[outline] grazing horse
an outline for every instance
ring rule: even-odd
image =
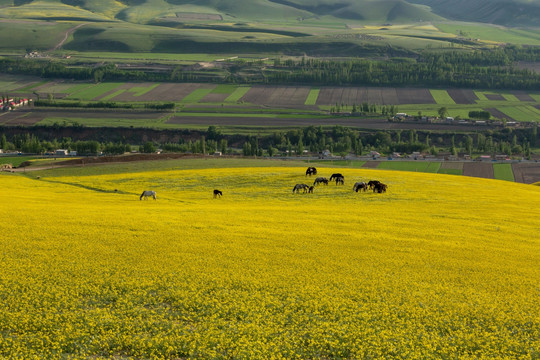
[[[344,178],[344,176],[340,173],[336,173],[332,174],[329,180],[329,181],[333,181],[332,180],[339,177]]]
[[[374,186],[373,188],[373,192],[384,193],[385,193],[387,189],[387,185],[379,182],[379,183]]]
[[[369,189],[373,189],[376,184],[380,184],[380,181],[376,180],[370,180],[367,185],[368,185]]]
[[[340,184],[343,185],[344,185],[344,177],[342,176],[338,177],[335,178],[336,185]]]
[[[143,196],[146,201],[150,195],[151,196],[152,196],[155,201],[156,199],[156,192],[154,191],[150,191],[146,190],[141,194],[140,199],[141,201],[143,198]]]
[[[296,184],[293,189],[293,193],[300,193],[298,192],[302,189],[305,194],[309,189],[309,186],[305,184]]]
[[[310,186],[309,189],[308,193],[313,193],[314,187],[315,186]]]
[[[317,177],[315,180],[313,185],[320,185],[318,184],[322,183],[326,185],[328,185],[328,181],[329,182],[327,178],[323,177]]]
[[[306,176],[309,175],[309,176],[313,175],[317,175],[317,169],[314,167],[308,167],[306,171]]]
[[[222,195],[222,191],[216,189],[214,190],[213,191],[213,197],[215,198],[219,196],[220,198],[223,194]]]
[[[368,186],[365,182],[356,182],[353,187],[353,191],[358,192],[359,190],[363,190],[365,192],[367,190]]]

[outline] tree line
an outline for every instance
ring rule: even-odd
[[[537,127],[526,129],[505,128],[497,131],[490,130],[476,133],[455,133],[409,130],[361,131],[341,126],[327,128],[311,126],[300,129],[266,135],[225,135],[215,126],[210,126],[206,131],[193,133],[176,141],[167,140],[162,142],[150,139],[137,144],[130,144],[125,140],[102,142],[90,139],[73,141],[70,137],[47,139],[43,138],[43,132],[13,134],[9,138],[4,132],[0,137],[0,148],[4,150],[21,151],[27,153],[41,154],[61,149],[77,151],[78,155],[121,154],[137,149],[144,153],[153,153],[157,151],[204,154],[219,152],[223,154],[241,154],[247,156],[296,156],[308,153],[313,155],[328,151],[336,155],[345,156],[349,154],[362,155],[374,151],[384,154],[400,153],[409,154],[416,152],[429,153],[436,155],[440,152],[447,152],[456,155],[460,152],[469,154],[478,153],[516,155],[530,157],[532,148],[540,143]]]
[[[223,69],[193,70],[188,67],[176,66],[163,71],[122,69],[111,63],[100,66],[68,66],[52,60],[34,59],[0,59],[0,68],[7,73],[35,75],[45,78],[67,78],[80,80],[107,81],[121,81],[184,82],[188,81],[205,82],[278,84],[399,86],[457,87],[495,89],[505,88],[524,89],[540,89],[540,75],[533,70],[519,69],[513,65],[518,61],[540,62],[540,47],[526,47],[508,46],[502,48],[471,51],[454,51],[438,52],[425,50],[414,57],[395,57],[385,61],[363,58],[350,58],[343,60],[323,58],[307,58],[281,60],[277,58],[271,66],[259,60],[249,61],[238,59],[223,63]]]

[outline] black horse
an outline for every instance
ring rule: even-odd
[[[309,175],[309,176],[313,175],[317,175],[317,169],[314,167],[308,167],[306,171],[306,176]]]
[[[387,185],[379,182],[379,183],[374,186],[373,188],[373,192],[384,193],[385,193],[387,189]]]
[[[365,192],[367,190],[368,186],[365,182],[356,182],[353,187],[353,191],[357,192],[361,190],[363,190]]]
[[[310,186],[309,189],[308,193],[313,193],[314,187],[315,186]]]
[[[344,176],[340,173],[336,173],[332,174],[329,180],[329,181],[333,181],[332,180],[339,177],[344,178]]]
[[[322,183],[326,185],[328,185],[328,181],[329,182],[327,178],[323,177],[317,177],[315,180],[313,185],[320,185],[318,184]]]
[[[222,195],[222,191],[216,189],[214,190],[213,191],[213,197],[215,198],[219,196],[220,198],[223,194]]]
[[[342,176],[338,177],[335,178],[336,185],[340,184],[343,185],[344,185],[344,177]]]
[[[373,189],[375,185],[380,184],[380,181],[376,180],[370,180],[367,185],[368,185],[369,189]]]

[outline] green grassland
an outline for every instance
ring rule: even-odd
[[[441,162],[427,162],[405,161],[384,161],[379,164],[378,168],[381,169],[393,170],[408,171],[424,172],[431,173],[437,173],[441,165]]]
[[[431,89],[430,92],[437,104],[442,104],[447,105],[452,104],[450,105],[455,105],[455,102],[450,96],[446,90],[435,90]]]
[[[494,175],[495,179],[510,181],[515,181],[515,180],[511,164],[493,164]]]
[[[522,29],[508,28],[486,24],[456,23],[436,23],[436,26],[442,31],[446,33],[458,35],[468,38],[477,39],[490,43],[508,43],[524,45],[540,45],[540,32],[536,29]]]

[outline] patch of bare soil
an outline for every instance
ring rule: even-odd
[[[485,95],[488,100],[495,101],[504,101],[506,100],[502,95],[498,94],[485,94]]]
[[[464,163],[463,170],[463,175],[473,177],[485,178],[490,179],[494,179],[494,172],[492,163],[473,162]]]
[[[536,100],[529,95],[529,94],[522,91],[512,91],[511,94],[513,94],[518,100],[528,102],[533,102]]]
[[[362,166],[362,167],[367,168],[377,168],[379,166],[380,162],[381,161],[366,161]]]
[[[447,90],[448,93],[455,102],[457,104],[474,104],[478,98],[474,92],[473,90],[454,89],[451,89]]]
[[[512,164],[512,168],[514,175],[515,181],[520,183],[531,184],[540,181],[540,163],[535,162],[533,163],[520,163]]]

